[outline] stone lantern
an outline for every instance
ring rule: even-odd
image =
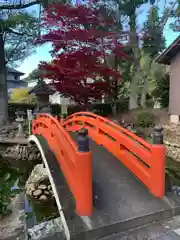
[[[51,109],[49,99],[49,95],[52,95],[55,91],[48,86],[43,80],[44,79],[39,79],[35,87],[28,92],[30,94],[34,93],[36,95],[37,101],[37,106],[35,110],[35,113],[47,113],[51,114]]]
[[[24,135],[23,124],[25,122],[24,115],[25,117],[25,112],[23,111],[18,111],[14,114],[16,114],[16,121],[18,124],[18,130],[17,137],[24,137],[25,133]]]

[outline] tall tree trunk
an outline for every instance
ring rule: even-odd
[[[144,80],[141,93],[141,107],[144,108],[146,107],[146,97],[147,93],[148,83],[147,77],[145,77]]]
[[[130,28],[131,32],[130,39],[130,44],[131,44],[134,55],[134,67],[135,71],[133,75],[135,76],[133,78],[132,76],[130,91],[129,108],[130,109],[134,109],[138,107],[137,98],[138,100],[138,88],[140,72],[140,56],[139,43],[139,39],[136,33],[136,17],[135,10],[130,16]]]
[[[3,34],[0,28],[0,125],[7,123],[8,119],[8,101],[7,84],[7,76],[6,71],[5,54],[4,47]]]

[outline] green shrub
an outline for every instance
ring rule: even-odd
[[[104,103],[98,102],[90,104],[86,107],[88,107],[89,111],[93,112],[101,116],[107,117],[108,115],[112,114],[112,102],[106,102]],[[36,108],[36,104],[20,103],[12,103],[12,102],[8,104],[8,108],[9,118],[11,119],[15,119],[16,117],[15,112],[18,110],[26,112],[28,108],[33,110]],[[117,113],[121,113],[127,110],[128,110],[128,99],[121,99],[116,102],[117,112]],[[57,104],[51,104],[51,108],[53,116],[54,115],[60,115],[61,113],[61,105]],[[82,111],[82,108],[79,106],[73,105],[69,105],[68,108],[68,116],[76,112]]]
[[[9,103],[8,106],[8,114],[10,119],[14,119],[16,118],[16,114],[15,114],[17,110],[20,111],[24,111],[26,114],[27,109],[31,109],[33,112],[34,110],[35,109],[37,105],[35,104],[19,103]],[[60,115],[61,111],[61,106],[58,104],[51,104],[51,108],[53,116],[54,115]]]
[[[151,127],[154,126],[155,119],[155,115],[152,113],[146,110],[143,110],[139,112],[138,111],[135,117],[135,126],[147,127]]]
[[[113,102],[109,101],[109,102],[102,103],[100,102],[98,103],[94,103],[89,106],[89,110],[92,111],[97,114],[104,117],[108,117],[107,116],[112,114],[112,106]],[[117,113],[122,113],[128,110],[128,108],[129,100],[127,99],[121,99],[116,101],[116,107]]]
[[[17,171],[14,169],[10,169],[6,164],[2,163],[2,159],[1,158],[0,173],[0,216],[3,217],[10,213],[9,206],[12,197],[16,197],[14,196],[22,191],[19,189],[12,189],[12,187],[18,185],[16,184],[17,180]]]
[[[128,110],[129,106],[129,99],[128,98],[126,99],[121,99],[116,102],[117,113],[122,113]]]
[[[154,100],[153,99],[150,99],[146,100],[146,106],[149,108],[153,108],[154,104]]]
[[[156,86],[152,94],[156,99],[158,99],[161,105],[161,107],[166,108],[169,106],[169,76],[167,75],[163,78],[161,78],[156,81]]]
[[[112,108],[110,103],[103,103],[99,102],[101,103],[94,103],[90,105],[89,106],[89,110],[95,113],[96,114],[100,115],[101,116],[105,117],[111,114],[112,112]]]
[[[68,106],[68,115],[70,115],[77,112],[81,111],[81,110],[80,106],[73,105],[69,105],[71,106]]]
[[[51,104],[51,110],[53,115],[60,115],[61,113],[61,106],[58,104]]]

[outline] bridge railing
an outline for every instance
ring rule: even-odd
[[[89,132],[90,137],[99,144],[104,146],[107,149],[115,156],[146,186],[153,195],[157,197],[163,197],[165,190],[165,147],[162,145],[150,144],[130,131],[125,129],[111,121],[107,119],[92,113],[84,112],[81,112],[73,114],[64,120],[63,125],[68,131],[76,131],[83,127],[87,128]]]
[[[88,216],[92,214],[92,156],[91,152],[79,152],[77,146],[68,133],[62,126],[58,120],[54,117],[48,114],[38,114],[32,122],[32,134],[42,135],[47,141],[50,148],[53,152],[58,160],[59,164],[76,202],[76,211],[79,215],[84,216]]]

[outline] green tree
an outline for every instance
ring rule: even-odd
[[[158,6],[152,6],[149,11],[148,14],[147,20],[144,24],[144,31],[142,48],[143,52],[144,52],[148,54],[153,58],[157,56],[161,51],[165,49],[165,38],[163,35],[163,30],[161,27],[161,23],[159,15],[159,11],[157,7]]]
[[[7,109],[8,105],[7,100],[7,92],[6,69],[6,64],[12,65],[13,62],[23,59],[31,53],[32,47],[32,43],[35,36],[37,36],[37,29],[38,25],[37,22],[37,18],[32,15],[33,14],[28,13],[23,10],[15,11],[4,10],[1,11],[0,24],[0,124],[4,124],[2,123],[8,120],[8,113]]]
[[[25,11],[30,7],[37,4],[40,6],[39,11],[39,16],[41,16],[41,12],[42,8],[46,6],[50,3],[59,1],[60,0],[34,0],[30,1],[20,0],[14,1],[0,2],[0,125],[1,125],[8,121],[8,100],[7,91],[6,68],[6,62],[12,63],[12,61],[16,61],[22,59],[30,53],[28,49],[30,43],[32,39],[32,32],[33,34],[33,39],[37,28],[34,28],[34,20],[31,15],[26,12]],[[18,43],[18,37],[22,40],[17,44],[15,46],[15,42]],[[10,11],[12,13],[10,17],[6,17]],[[5,39],[9,40],[5,44]],[[29,44],[27,46],[25,42]],[[38,24],[38,21],[35,22]],[[64,2],[64,0],[60,1]],[[20,50],[20,52],[17,51]]]
[[[138,89],[139,94],[141,94],[141,105],[142,107],[146,107],[146,100],[147,94],[148,94],[154,97],[158,98],[158,93],[156,95],[152,93],[157,91],[154,90],[159,86],[158,83],[160,81],[165,81],[162,79],[165,79],[166,75],[166,70],[165,66],[162,65],[157,63],[154,58],[153,60],[151,57],[151,56],[143,52],[141,53],[140,66],[140,81]]]
[[[144,4],[149,3],[147,2],[153,3],[155,3],[154,2],[147,0],[134,0],[132,4],[132,1],[123,1],[115,0],[119,5],[119,10],[122,15],[126,18],[126,22],[128,23],[129,35],[129,42],[134,56],[133,67],[132,65],[133,72],[131,80],[130,91],[129,109],[137,108],[137,100],[138,92],[137,94],[138,88],[137,90],[140,78],[140,54],[139,41],[139,37],[137,31],[137,10]]]
[[[171,23],[169,25],[170,28],[174,31],[179,33],[180,31],[180,0],[174,0],[170,1],[165,1],[163,14],[162,15],[161,22],[161,26],[164,27],[168,20],[171,19]]]
[[[40,75],[44,73],[43,72],[41,69],[37,68],[35,69],[30,73],[29,74],[24,80],[24,81],[29,82],[33,80],[36,80],[42,76]]]
[[[13,89],[11,94],[9,102],[18,103],[35,103],[36,101],[36,96],[33,94],[28,94],[29,89],[25,88],[20,88],[16,89]]]
[[[20,11],[15,11],[17,12],[9,11],[7,13],[7,18],[3,20],[4,28],[4,32],[3,37],[5,52],[5,63],[12,66],[17,62],[24,60],[27,56],[31,54],[35,47],[33,43],[33,41],[37,36],[39,27],[38,18],[34,16],[34,15],[23,10]]]

